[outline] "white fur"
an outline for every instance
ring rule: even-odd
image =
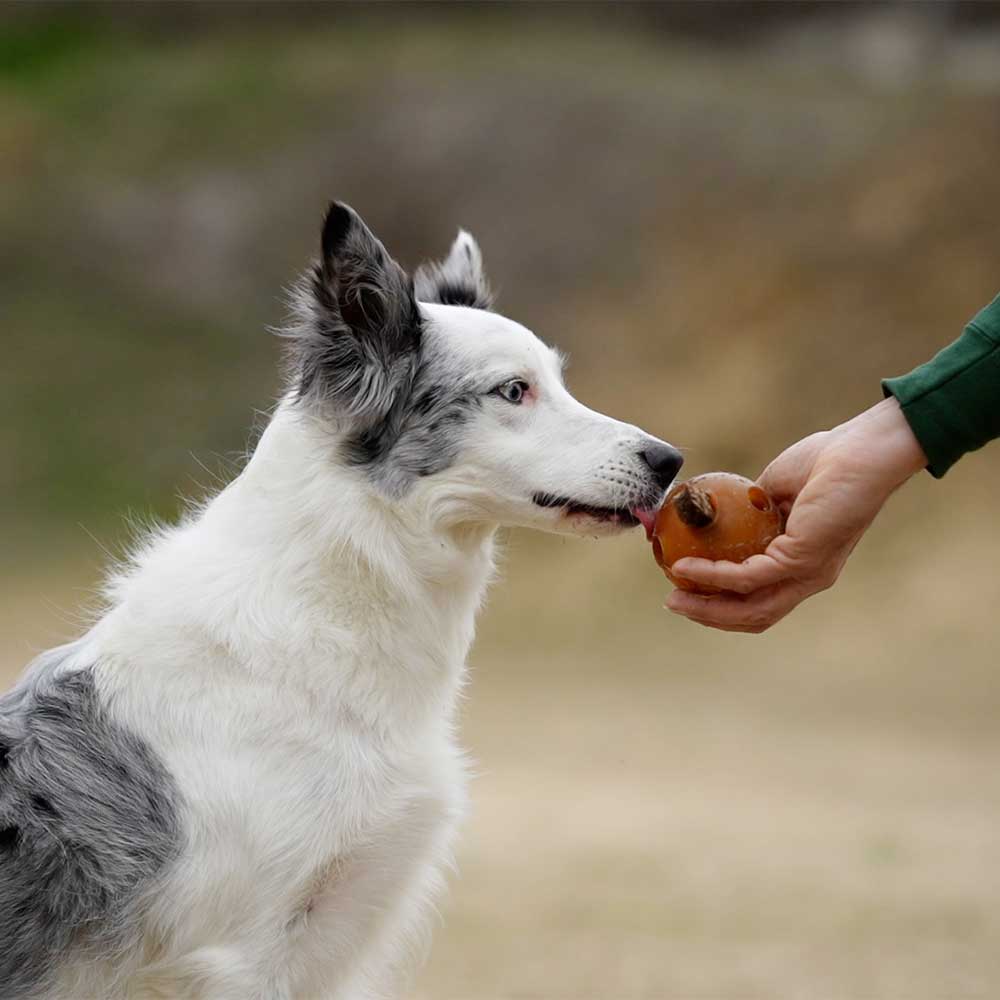
[[[642,475],[634,455],[649,436],[584,408],[563,388],[558,357],[521,326],[492,313],[455,306],[424,305],[426,349],[447,354],[457,371],[524,377],[532,389],[520,407],[490,397],[465,429],[459,460],[444,472],[418,480],[401,500],[385,499],[360,469],[337,460],[338,429],[287,398],[277,409],[245,470],[194,517],[157,535],[108,586],[109,610],[82,642],[80,660],[98,663],[98,684],[116,719],[141,734],[165,763],[181,791],[186,841],[181,862],[151,899],[142,952],[105,968],[69,969],[55,995],[268,1000],[393,997],[422,950],[431,904],[439,890],[465,803],[466,767],[454,737],[454,718],[475,620],[493,571],[494,534],[501,523],[598,535],[618,527],[532,503],[532,491],[545,490],[613,505],[623,500],[623,477]]]

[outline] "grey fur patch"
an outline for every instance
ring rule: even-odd
[[[62,962],[112,954],[127,946],[138,931],[136,908],[142,893],[150,888],[180,850],[181,837],[176,787],[160,762],[139,738],[112,722],[98,699],[92,670],[63,670],[74,647],[63,647],[40,658],[18,686],[0,700],[0,921],[0,995],[5,1000],[20,1000],[38,995]]]
[[[417,298],[430,302],[488,308],[492,301],[478,246],[470,234],[460,232],[445,260],[420,267],[413,283],[352,208],[336,202],[331,205],[323,225],[321,260],[297,286],[293,300],[293,322],[283,333],[291,344],[292,374],[298,399],[346,423],[341,452],[347,462],[365,468],[372,480],[389,496],[400,496],[415,479],[442,471],[453,462],[459,447],[459,431],[480,404],[484,390],[469,373],[445,371],[446,363],[428,354]]]
[[[321,259],[298,285],[293,301],[294,321],[283,333],[291,347],[292,372],[298,398],[325,406],[337,417],[351,419],[362,432],[372,429],[386,418],[400,397],[408,392],[414,376],[421,339],[421,320],[411,281],[351,207],[335,202],[330,207],[323,225]]]
[[[484,389],[467,376],[447,372],[437,359],[425,357],[417,373],[411,392],[400,400],[384,422],[371,432],[353,436],[346,445],[348,459],[356,464],[366,465],[372,479],[388,496],[400,496],[415,479],[441,472],[453,463],[460,447],[462,429],[481,405]]]

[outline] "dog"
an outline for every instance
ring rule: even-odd
[[[583,407],[563,386],[560,357],[524,327],[495,313],[477,242],[461,231],[446,258],[407,275],[352,208],[334,202],[323,223],[320,257],[293,290],[285,392],[241,474],[177,525],[155,531],[108,580],[103,611],[83,637],[41,655],[0,703],[0,990],[3,1000],[150,998],[227,1000],[395,997],[426,945],[428,913],[442,883],[465,800],[466,768],[452,728],[478,609],[494,572],[494,537],[505,524],[580,535],[611,535],[648,521],[681,467],[681,453],[660,439]]]

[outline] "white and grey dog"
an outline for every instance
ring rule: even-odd
[[[633,526],[658,504],[682,463],[674,447],[580,405],[563,387],[559,357],[526,329],[492,311],[477,244],[462,232],[443,263],[422,267],[411,281],[351,208],[334,203],[324,222],[321,258],[299,285],[290,330],[290,386],[242,473],[197,513],[152,538],[108,584],[106,611],[81,639],[42,655],[0,703],[0,995],[6,1000],[140,997],[269,1000],[395,996],[441,878],[463,808],[465,775],[452,727],[476,615],[491,577],[496,528],[517,525],[576,534],[609,534]]]

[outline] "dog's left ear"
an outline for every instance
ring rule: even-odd
[[[442,262],[424,264],[417,270],[414,280],[417,299],[423,302],[465,306],[489,310],[493,303],[493,295],[484,274],[481,251],[474,238],[461,229],[446,258]]]
[[[298,322],[286,333],[292,341],[298,397],[316,399],[330,405],[337,414],[354,419],[361,427],[371,427],[384,420],[396,402],[410,390],[417,362],[421,336],[421,320],[411,280],[352,208],[334,201],[325,216],[321,239],[322,255],[294,302]]]

